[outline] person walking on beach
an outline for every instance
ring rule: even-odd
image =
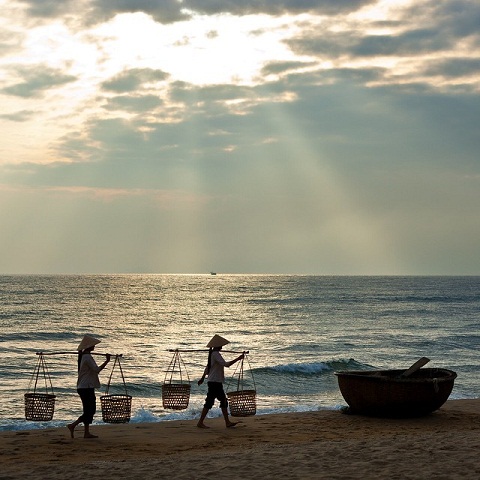
[[[106,354],[106,359],[104,363],[98,366],[91,354],[95,347],[101,341],[91,336],[85,335],[82,340],[77,349],[78,353],[78,369],[77,392],[81,399],[83,407],[83,414],[75,421],[67,426],[70,432],[71,438],[74,438],[74,432],[77,425],[83,422],[84,426],[84,438],[98,438],[90,432],[90,426],[93,421],[93,417],[96,411],[96,404],[95,389],[100,388],[99,372],[103,370],[110,361],[110,354]]]
[[[201,379],[197,382],[200,386],[208,376],[208,390],[204,406],[199,420],[197,424],[197,428],[209,428],[203,423],[209,411],[213,406],[216,398],[219,400],[222,412],[225,422],[227,428],[233,427],[239,423],[230,421],[228,414],[228,403],[226,395],[223,388],[224,378],[224,367],[229,367],[244,358],[244,353],[231,361],[225,361],[220,352],[223,346],[231,342],[218,335],[214,335],[207,345],[209,348],[208,362]]]

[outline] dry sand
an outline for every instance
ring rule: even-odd
[[[75,439],[71,439],[67,428],[8,432],[0,432],[1,479],[33,478],[38,479],[156,479],[160,478],[211,479],[310,479],[480,479],[480,461],[477,456],[480,449],[480,400],[450,400],[438,411],[426,417],[414,419],[384,419],[342,414],[336,411],[326,411],[247,417],[236,427],[228,430],[220,418],[207,419],[210,429],[197,429],[195,421],[178,421],[154,423],[93,426],[91,431],[99,435],[99,439],[84,439],[82,429],[78,427]]]

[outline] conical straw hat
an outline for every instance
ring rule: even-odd
[[[207,345],[206,344],[207,347],[212,348],[221,347],[230,343],[229,341],[222,337],[218,335],[214,335]]]
[[[92,336],[86,335],[85,335],[77,348],[78,352],[94,346],[101,342],[102,341]]]

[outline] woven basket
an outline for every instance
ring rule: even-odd
[[[31,421],[48,421],[52,420],[54,413],[55,400],[56,396],[52,394],[28,393],[24,394],[25,404],[25,419]]]
[[[178,410],[182,410],[187,409],[189,403],[190,393],[191,388],[190,384],[183,383],[166,383],[162,385],[162,398],[163,408],[167,409]]]
[[[240,390],[238,391],[228,392],[227,395],[229,403],[230,414],[235,417],[243,417],[252,416],[256,414],[256,390]]]
[[[129,395],[104,395],[100,397],[102,412],[102,418],[105,423],[129,423],[131,416],[131,411],[132,397]]]

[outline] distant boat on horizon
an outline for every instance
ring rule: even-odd
[[[217,273],[212,271],[209,273],[212,275],[217,275]]]

